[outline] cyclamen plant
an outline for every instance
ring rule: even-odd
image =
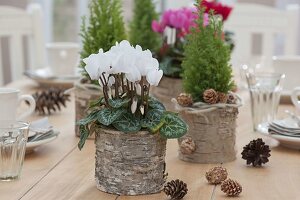
[[[150,87],[158,85],[163,73],[159,68],[159,64],[157,59],[153,58],[150,50],[142,50],[141,46],[137,45],[136,47],[131,46],[129,42],[125,40],[112,47],[109,51],[104,52],[101,48],[97,54],[93,54],[82,60],[86,64],[85,69],[92,80],[98,80],[104,96],[95,102],[91,103],[90,108],[94,110],[87,116],[79,121],[81,137],[78,146],[81,149],[89,135],[94,132],[95,128],[99,126],[106,128],[114,128],[125,133],[137,132],[143,129],[153,133],[159,132],[164,138],[179,138],[187,132],[187,125],[177,114],[166,111],[164,106],[156,99],[149,95]]]
[[[157,33],[161,34],[164,39],[163,45],[158,52],[157,56],[160,62],[160,67],[163,71],[165,75],[174,78],[181,78],[183,71],[181,64],[184,58],[183,47],[186,42],[186,36],[191,33],[192,28],[197,28],[196,20],[198,19],[197,8],[195,5],[194,7],[177,9],[178,10],[168,10],[163,13],[160,22],[154,20],[152,23],[152,30]],[[223,21],[226,21],[232,10],[232,7],[226,6],[222,4],[217,2],[213,2],[201,1],[201,4],[197,6],[204,9],[203,16],[203,26],[206,27],[209,23],[209,13],[220,16]],[[225,31],[222,36],[228,46],[229,46],[232,51],[234,47],[234,42],[232,39],[233,33],[231,32]],[[167,39],[168,38],[164,35],[166,28],[170,28],[173,32],[171,36],[174,43],[168,44]]]
[[[175,10],[168,10],[163,13],[162,17],[160,22],[154,20],[152,23],[152,30],[160,34],[164,37],[164,41],[162,46],[157,54],[158,58],[160,62],[160,67],[163,71],[165,76],[169,76],[175,78],[180,78],[180,75],[182,72],[181,64],[183,59],[183,47],[185,43],[185,36],[190,33],[192,27],[196,27],[197,26],[195,22],[197,18],[197,10],[195,6],[190,8],[183,8]],[[172,41],[174,43],[168,44],[168,38],[163,34],[167,28],[172,30],[171,38],[173,36]],[[204,13],[204,26],[208,25],[209,20],[208,19],[208,14]]]

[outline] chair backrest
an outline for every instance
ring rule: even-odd
[[[10,66],[3,66],[3,60],[1,50],[2,47],[1,42],[1,38],[8,38],[9,48],[9,60],[11,71],[11,80],[15,80],[21,77],[25,69],[25,61],[29,62],[27,68],[31,68],[44,67],[46,58],[45,55],[45,46],[43,30],[42,25],[42,14],[41,7],[37,4],[30,4],[26,10],[24,10],[8,6],[0,6],[0,85],[3,84],[3,69]],[[26,46],[27,48],[24,47],[24,44],[28,44]],[[24,42],[26,38],[28,43]],[[24,58],[26,54],[27,59]]]
[[[239,62],[246,62],[254,56],[260,55],[267,59],[266,64],[270,64],[274,54],[276,37],[277,35],[277,40],[283,36],[283,55],[293,55],[297,54],[298,38],[298,27],[299,11],[298,7],[289,6],[286,10],[280,10],[270,7],[256,4],[242,3],[236,3],[228,21],[224,25],[226,30],[234,32],[235,48],[232,55],[232,61],[233,65],[243,64]],[[259,45],[258,50],[259,53],[253,51],[255,41]]]

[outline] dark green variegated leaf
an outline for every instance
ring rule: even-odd
[[[108,126],[114,122],[116,120],[122,116],[126,111],[125,109],[117,109],[103,108],[98,112],[97,119],[100,123],[106,126]]]
[[[75,124],[79,125],[83,125],[84,126],[96,120],[97,118],[98,110],[95,110],[93,111],[84,118],[80,120]]]
[[[78,144],[78,148],[81,150],[83,147],[87,138],[88,138],[90,133],[87,128],[86,126],[82,125],[81,124],[79,129],[80,131],[80,140]]]
[[[96,100],[92,101],[89,102],[89,109],[99,106],[101,106],[105,104],[104,97],[102,97]]]
[[[141,121],[142,127],[147,128],[148,128],[149,131],[153,133],[157,132],[164,123],[163,119],[162,121],[163,111],[154,109],[148,111],[144,119]]]
[[[149,103],[149,107],[153,109],[161,110],[162,111],[166,110],[163,104],[158,100],[154,97],[150,96],[148,101]]]
[[[109,105],[114,108],[119,108],[123,106],[129,102],[131,100],[128,98],[124,99],[109,99]]]
[[[164,124],[160,129],[160,134],[165,137],[170,139],[173,138],[177,138],[181,137],[186,133],[188,128],[186,123],[178,116],[175,114],[168,112],[166,112],[164,116]]]
[[[132,113],[128,112],[124,113],[119,119],[114,122],[113,125],[116,129],[125,133],[138,132],[141,128],[141,122],[139,118],[135,117]]]

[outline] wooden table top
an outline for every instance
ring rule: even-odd
[[[74,130],[75,109],[74,100],[72,96],[72,101],[68,103],[67,108],[62,110],[62,112],[49,116],[50,123],[61,132],[58,138],[52,142],[39,147],[33,153],[26,155],[21,177],[19,180],[10,182],[0,182],[0,200],[15,200],[19,199],[24,200],[64,200],[68,199],[77,200],[160,200],[168,199],[163,192],[154,195],[138,196],[119,196],[104,193],[96,189],[96,185],[94,179],[94,165],[95,149],[93,140],[87,141],[85,146],[81,152],[77,148],[78,139],[75,135]],[[252,125],[248,94],[245,92],[241,94],[246,99],[245,106],[241,107],[237,123],[238,125],[236,134],[237,138],[237,159],[233,162],[223,164],[227,169],[230,177],[237,180],[243,187],[243,192],[237,199],[250,200],[281,200],[286,199],[293,200],[300,199],[300,156],[299,151],[292,150],[281,147],[272,148],[270,162],[263,167],[257,168],[246,166],[245,161],[241,159],[241,155],[242,147],[254,139],[261,137],[268,141],[268,139],[252,131]],[[205,178],[205,172],[217,165],[211,164],[196,164],[184,162],[177,158],[177,154],[178,148],[176,140],[169,140],[167,146],[167,153],[166,160],[168,174],[169,172],[168,180],[175,179],[180,179],[186,182],[189,190],[185,200],[211,200],[232,199],[225,196],[221,191],[219,186],[209,185]],[[36,84],[29,80],[21,80],[7,86],[21,89],[22,93],[31,93],[37,89]],[[294,108],[289,105],[281,105],[279,111],[284,117],[283,110],[288,109],[293,110]],[[34,115],[28,120],[31,121],[39,118],[42,116]]]

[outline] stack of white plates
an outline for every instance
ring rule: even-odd
[[[293,118],[284,118],[286,119],[278,120],[274,120],[272,123],[260,125],[259,130],[260,132],[273,138],[279,141],[281,145],[290,148],[296,149],[300,149],[300,126],[299,121]]]

